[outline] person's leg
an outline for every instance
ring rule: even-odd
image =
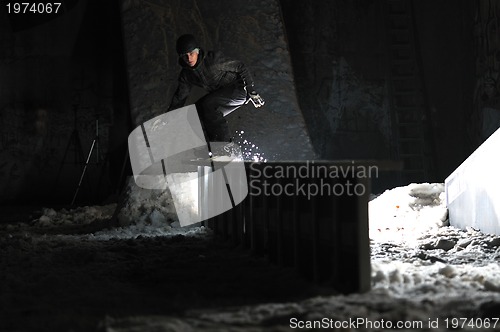
[[[199,111],[200,118],[205,128],[209,141],[224,141],[228,142],[230,138],[227,121],[223,118],[244,104],[246,100],[246,93],[242,86],[236,85],[232,85],[220,89],[208,94],[200,99],[196,104]]]

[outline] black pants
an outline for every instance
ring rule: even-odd
[[[246,92],[241,84],[234,84],[219,89],[208,94],[198,100],[196,104],[199,116],[209,141],[228,142],[230,141],[230,136],[227,121],[224,117],[226,116],[244,104],[246,100]]]

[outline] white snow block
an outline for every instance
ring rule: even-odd
[[[500,234],[500,129],[494,133],[475,151],[449,176],[445,179],[445,188],[447,205],[449,213],[450,225],[463,229],[469,226],[486,233]]]

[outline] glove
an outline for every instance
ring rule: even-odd
[[[254,106],[254,107],[258,108],[264,105],[265,103],[264,99],[254,90],[253,90],[250,92],[247,91],[247,99],[246,103],[250,102],[251,100]],[[245,89],[246,91],[246,88]]]

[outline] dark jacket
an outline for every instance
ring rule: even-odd
[[[252,91],[254,83],[251,75],[248,71],[243,63],[239,61],[226,58],[221,52],[217,52],[209,51],[205,54],[200,48],[197,64],[193,67],[188,66],[182,59],[179,59],[179,63],[182,67],[178,80],[178,86],[175,92],[170,106],[168,110],[172,110],[183,106],[190,92],[193,85],[201,87],[207,91],[211,92],[223,87],[239,82],[244,86],[248,87]]]

